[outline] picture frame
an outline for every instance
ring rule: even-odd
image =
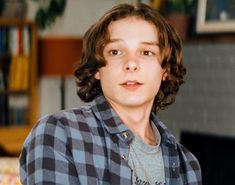
[[[196,32],[199,33],[218,33],[235,32],[235,1],[231,0],[198,0],[197,12],[196,21]]]

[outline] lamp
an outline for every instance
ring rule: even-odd
[[[65,77],[73,74],[75,64],[77,63],[80,57],[82,46],[82,39],[77,37],[51,37],[49,38],[43,38],[39,39],[39,45],[38,43],[39,51],[38,49],[39,57],[39,71],[40,75],[56,76],[60,76],[61,78],[60,92],[61,102],[61,109],[65,109]]]

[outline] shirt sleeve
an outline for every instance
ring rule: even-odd
[[[52,116],[48,116],[40,121],[31,132],[27,138],[24,144],[20,158],[20,177],[22,185],[41,184],[65,184],[76,185],[80,184],[78,179],[78,175],[74,164],[71,155],[71,151],[68,147],[68,140],[65,127],[58,119]]]

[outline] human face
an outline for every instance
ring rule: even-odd
[[[104,95],[110,104],[117,107],[128,108],[147,106],[151,108],[155,97],[159,89],[162,79],[164,71],[161,66],[158,34],[156,27],[152,24],[140,18],[134,17],[128,17],[113,22],[109,25],[108,29],[110,37],[110,40],[104,48],[103,53],[106,63],[105,67],[101,67],[95,75],[96,79],[100,80],[101,85]]]

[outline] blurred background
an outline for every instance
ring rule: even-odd
[[[12,174],[17,174],[17,170],[12,172],[13,164],[3,169],[2,165],[7,166],[5,157],[18,157],[23,143],[29,131],[40,117],[62,109],[69,109],[83,104],[76,95],[76,89],[75,80],[72,74],[74,67],[79,60],[82,46],[82,38],[86,30],[107,10],[120,3],[134,3],[139,2],[146,3],[162,13],[166,18],[176,29],[183,41],[183,60],[187,70],[187,79],[181,88],[174,104],[157,114],[168,127],[179,141],[192,151],[198,158],[202,166],[204,185],[221,185],[232,184],[232,178],[235,152],[234,148],[235,142],[235,89],[234,85],[235,75],[235,2],[231,0],[120,0],[0,0],[0,129],[0,185],[3,178],[2,174],[8,172]]]

